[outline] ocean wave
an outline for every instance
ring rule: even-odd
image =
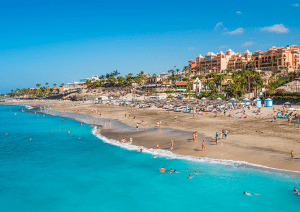
[[[141,147],[143,149],[143,153],[147,153],[153,155],[163,157],[170,159],[178,159],[191,161],[196,162],[208,163],[235,166],[245,166],[258,168],[266,170],[266,171],[271,170],[283,172],[287,172],[300,174],[300,172],[296,171],[287,170],[274,168],[265,166],[264,165],[254,164],[244,161],[227,160],[223,159],[215,159],[204,157],[197,157],[185,155],[176,154],[170,151],[166,150],[147,148],[143,146],[139,146],[133,145],[129,143],[122,143],[116,140],[112,139],[110,139],[102,135],[98,132],[98,127],[95,126],[92,130],[92,134],[102,140],[103,142],[116,146],[129,150],[134,151],[140,151]]]

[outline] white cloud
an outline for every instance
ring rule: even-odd
[[[236,14],[242,14],[242,12],[241,11],[237,11]]]
[[[222,49],[229,47],[226,45],[222,45],[217,48]]]
[[[254,44],[254,42],[252,41],[248,41],[250,42],[246,42],[241,45],[242,46],[250,46]]]
[[[237,28],[237,29],[232,31],[226,32],[224,33],[227,34],[233,35],[236,34],[240,34],[244,32],[244,30],[241,26],[241,28]]]
[[[219,22],[219,24],[218,22],[214,28],[215,28],[215,29],[220,27],[223,26],[223,22]]]
[[[290,5],[293,7],[299,7],[300,5],[297,3],[293,4]]]
[[[282,33],[286,33],[290,30],[287,28],[282,24],[275,24],[275,25],[267,27],[264,27],[260,29],[263,31],[273,32]]]

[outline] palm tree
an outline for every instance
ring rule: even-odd
[[[48,87],[49,83],[47,81],[45,84],[47,89],[46,88],[47,93],[48,91],[49,85]]]
[[[55,82],[53,85],[54,89],[57,85]]]
[[[37,86],[38,88],[42,85],[40,84],[36,84],[36,88]]]
[[[116,69],[114,72],[113,70],[113,76],[116,76],[120,74]]]
[[[219,89],[218,88],[219,91],[220,92],[221,92],[222,84],[222,83],[225,79],[225,76],[227,75],[223,74],[218,74],[220,75],[215,75],[214,77],[214,81],[216,85],[217,85]]]
[[[169,71],[167,72],[173,76],[175,72],[173,69],[169,69],[171,70],[167,70]]]

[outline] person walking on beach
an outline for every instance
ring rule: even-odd
[[[291,159],[294,159],[294,153],[292,149],[291,154]]]
[[[216,146],[218,146],[218,138],[216,136]]]
[[[225,128],[224,135],[225,135],[225,139],[227,139],[227,134],[228,132]]]
[[[177,121],[177,115],[175,115],[175,121]]]
[[[202,146],[202,151],[205,151],[205,146],[204,141],[203,139]]]
[[[156,148],[159,149],[159,145],[157,143]]]
[[[130,143],[131,145],[133,140],[131,136],[130,138]]]
[[[173,150],[174,143],[172,139],[170,143],[171,148],[169,149]]]

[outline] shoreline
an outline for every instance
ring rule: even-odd
[[[295,174],[299,174],[300,169],[298,167],[300,160],[297,159],[291,160],[286,155],[284,156],[282,152],[264,148],[262,144],[259,148],[253,148],[253,146],[247,146],[232,142],[231,137],[240,139],[244,136],[238,134],[229,132],[229,136],[227,140],[221,140],[218,147],[215,146],[212,138],[207,136],[210,132],[204,130],[197,133],[202,134],[205,138],[208,151],[204,152],[200,151],[200,144],[199,137],[196,143],[189,141],[187,137],[191,132],[178,126],[172,127],[167,126],[163,128],[162,132],[155,132],[158,130],[153,127],[151,132],[132,131],[134,128],[136,120],[125,120],[121,118],[119,112],[121,111],[122,115],[130,110],[130,108],[122,107],[89,104],[88,102],[80,105],[80,114],[85,115],[84,113],[91,108],[96,108],[102,112],[102,117],[112,120],[116,120],[122,124],[126,125],[132,129],[126,132],[106,129],[100,133],[107,138],[119,141],[122,136],[127,136],[125,140],[129,140],[128,136],[132,135],[134,141],[132,145],[139,146],[143,146],[148,149],[156,150],[154,141],[157,141],[162,149],[168,149],[169,145],[169,138],[175,136],[176,138],[174,148],[171,154],[175,154],[176,158],[187,157],[191,157],[197,160],[206,160],[222,161],[254,167],[272,170],[276,170],[280,172],[289,172]],[[79,105],[70,107],[71,102],[65,103],[60,101],[53,104],[64,104],[53,106],[57,109],[55,110],[64,108],[66,112],[72,113],[75,108],[79,108]],[[137,111],[141,109],[135,109],[131,112],[137,116],[142,114],[145,115],[145,109]],[[98,114],[90,114],[90,117],[96,120],[101,120]],[[146,115],[146,119],[149,126],[153,126],[152,120]],[[153,113],[153,110],[156,114],[160,109],[148,109],[148,112]],[[180,130],[179,134],[183,133],[183,135],[179,135],[179,139],[176,136],[175,130]],[[176,113],[179,117],[192,114],[184,114]],[[251,139],[257,139],[253,135],[248,138]],[[43,102],[50,106],[51,102]],[[87,121],[83,121],[88,124],[95,125]],[[207,120],[214,118],[206,116]],[[145,126],[143,126],[139,129],[145,130]],[[109,111],[113,108],[114,114]],[[20,104],[27,104],[27,102],[23,102]],[[83,104],[85,109],[84,112],[82,106]],[[166,113],[166,111],[161,111],[161,113]],[[297,154],[300,150],[298,151],[294,149]],[[20,105],[18,104],[11,103],[14,105]],[[162,119],[164,125],[165,120]],[[171,135],[167,135],[168,131]],[[171,115],[175,114],[173,111]],[[63,116],[61,117],[70,118]],[[260,122],[261,120],[256,120]]]
[[[291,175],[295,176],[300,177],[300,171],[295,171],[291,170],[281,169],[265,166],[259,164],[255,164],[244,161],[218,159],[203,157],[198,157],[186,155],[176,154],[172,152],[167,150],[148,148],[143,146],[133,145],[129,143],[121,143],[120,141],[104,136],[99,133],[99,127],[100,129],[104,126],[101,125],[90,123],[79,118],[73,118],[66,115],[55,115],[43,112],[38,112],[40,113],[53,116],[65,118],[73,120],[84,123],[89,125],[93,128],[91,132],[93,135],[101,140],[105,143],[125,149],[131,151],[137,151],[139,152],[142,147],[143,149],[143,153],[146,153],[152,155],[164,157],[164,158],[175,159],[191,161],[201,163],[205,163],[225,165],[236,165],[248,168],[254,168],[259,170],[268,171],[272,171],[278,173]],[[111,120],[114,121],[120,122],[117,120]],[[104,133],[107,135],[107,132]]]

